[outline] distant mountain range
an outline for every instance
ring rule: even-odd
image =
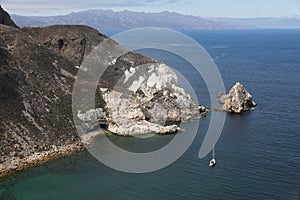
[[[36,16],[26,16],[12,15],[13,20],[21,27],[28,26],[45,26],[57,24],[76,24],[87,25],[100,30],[124,30],[133,28],[148,27],[150,26],[155,27],[161,27],[179,30],[200,30],[223,29],[239,29],[262,28],[300,28],[300,18],[244,18],[205,18],[197,16],[179,14],[179,13],[165,11],[158,13],[133,12],[127,11],[115,12],[111,10],[103,10],[90,10],[73,13],[66,15],[44,17]]]
[[[249,28],[300,28],[300,18],[297,17],[293,18],[283,17],[277,18],[273,17],[257,18],[224,18],[218,17],[220,18],[208,18],[211,20],[215,21],[219,23],[223,23],[239,25],[240,27]]]

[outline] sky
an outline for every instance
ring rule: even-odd
[[[110,9],[116,11],[121,11],[125,10],[145,12],[159,12],[164,11],[177,12],[182,14],[186,14],[205,17],[240,17],[244,18],[263,17],[300,17],[300,0],[0,0],[0,4],[10,13],[15,14],[31,16],[35,15],[42,16],[58,15],[90,9]]]

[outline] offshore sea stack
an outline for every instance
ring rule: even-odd
[[[230,90],[228,94],[224,95],[219,95],[218,97],[220,102],[224,104],[221,109],[221,110],[233,113],[237,113],[238,114],[244,112],[246,112],[257,106],[257,105],[252,99],[252,95],[245,89],[241,83],[237,82]]]

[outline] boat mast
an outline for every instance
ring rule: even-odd
[[[212,167],[216,164],[215,155],[215,146],[213,146],[212,153],[212,158],[209,163],[209,166]]]

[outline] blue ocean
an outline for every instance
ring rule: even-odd
[[[220,30],[198,31],[184,31],[182,32],[200,43],[208,52],[218,67],[223,79],[227,92],[239,80],[251,94],[258,106],[250,112],[241,115],[227,114],[225,124],[220,138],[215,148],[217,164],[214,168],[208,167],[208,163],[211,158],[211,154],[202,159],[198,159],[198,153],[210,121],[210,114],[196,122],[187,122],[199,124],[197,136],[190,148],[176,161],[167,167],[158,171],[144,174],[132,174],[116,171],[100,163],[86,151],[76,153],[71,156],[57,159],[41,165],[29,168],[0,179],[0,200],[48,200],[105,199],[142,200],[163,199],[176,200],[189,199],[193,200],[208,199],[240,200],[245,199],[288,199],[293,200],[300,199],[300,67],[300,30]],[[149,50],[141,52],[162,61],[182,73],[196,92],[199,102],[209,106],[210,101],[207,89],[204,82],[190,70],[182,70],[181,66],[188,65],[186,61],[171,54]],[[132,150],[144,148],[159,148],[170,141],[174,136],[166,135],[149,138],[151,146],[137,138],[110,136],[110,139],[120,146]]]

